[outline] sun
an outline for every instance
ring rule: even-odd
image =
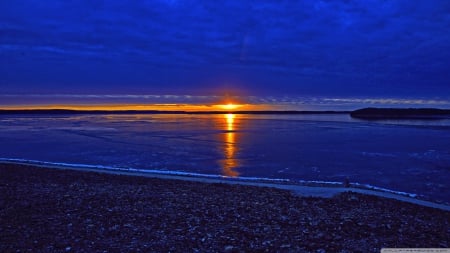
[[[227,110],[233,110],[238,108],[240,106],[235,104],[229,103],[227,104],[221,105],[221,108]]]

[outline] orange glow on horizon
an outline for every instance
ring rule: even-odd
[[[230,103],[222,105],[217,105],[221,107],[225,110],[233,110],[237,109],[243,105],[231,104],[233,103]]]
[[[148,110],[167,111],[200,111],[204,112],[211,111],[252,111],[273,110],[277,109],[276,106],[265,104],[234,104],[230,103],[228,104],[214,104],[210,105],[192,104],[57,104],[35,105],[0,105],[0,109],[11,110],[23,110],[46,109],[56,109],[79,110],[85,111],[92,110],[117,111],[133,110],[140,111]]]

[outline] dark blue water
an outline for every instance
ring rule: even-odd
[[[351,119],[348,115],[84,115],[80,116],[0,116],[0,157],[54,162],[112,166],[116,167],[180,171],[229,176],[276,178],[298,180],[342,181],[347,177],[354,182],[422,195],[440,201],[450,201],[450,120],[430,121],[386,121],[370,122]]]

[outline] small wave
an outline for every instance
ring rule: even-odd
[[[32,165],[46,165],[70,168],[80,168],[112,171],[121,172],[143,173],[163,175],[199,177],[208,178],[225,179],[247,181],[256,181],[269,182],[286,183],[310,186],[323,186],[338,187],[343,185],[343,182],[329,181],[305,180],[296,180],[271,178],[259,177],[231,177],[222,175],[177,171],[171,171],[151,169],[124,168],[111,166],[82,164],[74,163],[51,162],[27,159],[9,158],[0,158],[0,162],[11,162]],[[417,194],[398,191],[366,184],[357,183],[351,182],[350,187],[395,194],[412,198],[418,198]]]
[[[419,197],[418,196],[417,194],[405,192],[392,190],[385,188],[374,186],[368,184],[352,183],[351,186],[355,186],[357,188],[367,189],[372,190],[384,192],[405,196],[413,198]]]
[[[290,182],[289,179],[263,178],[265,177],[231,177],[223,175],[209,174],[180,171],[159,170],[153,169],[148,169],[126,168],[110,166],[98,165],[94,165],[73,163],[51,162],[36,160],[27,159],[9,158],[0,158],[0,161],[21,163],[31,165],[46,165],[63,167],[70,168],[100,169],[103,170],[125,172],[129,172],[144,173],[153,174],[168,175],[185,176],[198,177],[228,179],[242,180],[255,181],[261,181],[284,182]]]
[[[56,127],[52,128],[46,128],[49,130],[60,130],[77,131],[117,131],[117,129],[109,127]]]
[[[386,153],[370,152],[362,152],[360,153],[364,156],[375,157],[396,157],[396,155],[390,153]]]

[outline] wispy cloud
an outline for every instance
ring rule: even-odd
[[[141,94],[0,94],[0,106],[23,105],[75,104],[73,105],[122,104],[163,104],[167,105],[172,104],[211,105],[231,102],[235,103],[257,105],[269,105],[279,109],[305,110],[308,109],[329,109],[336,110],[340,109],[344,110],[370,106],[387,107],[433,107],[450,108],[450,99],[446,98],[432,99],[421,99],[413,98],[409,99],[401,98],[384,98],[330,97],[294,96],[207,96],[185,95],[173,95],[169,94],[163,95]]]
[[[377,105],[449,105],[450,101],[448,100],[423,99],[411,99],[389,98],[362,98],[364,99],[358,98],[324,98],[323,101],[334,103],[346,103],[353,104],[360,103],[358,104]]]

